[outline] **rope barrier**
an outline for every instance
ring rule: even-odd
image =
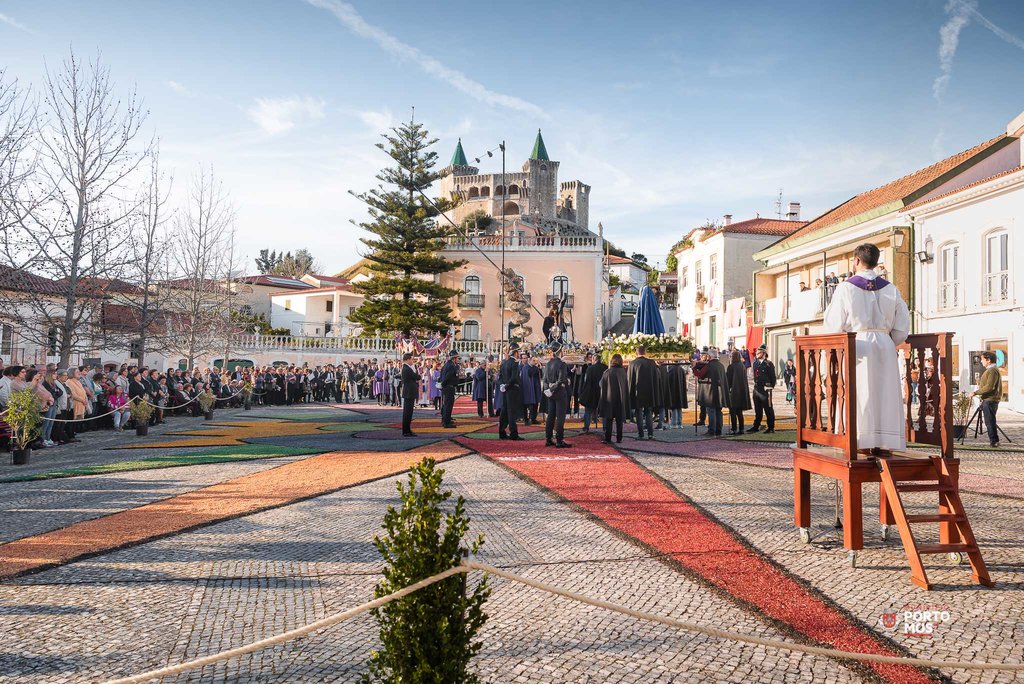
[[[193,660],[127,677],[108,681],[107,684],[136,684],[193,670],[215,663],[260,650],[321,630],[380,607],[457,574],[479,571],[522,584],[555,595],[638,619],[651,621],[682,630],[731,641],[808,654],[848,660],[941,669],[959,669],[1020,672],[1024,671],[1024,664],[937,660],[922,658],[860,653],[758,637],[690,622],[635,609],[584,595],[519,575],[484,563],[466,561],[459,565],[410,585],[393,593],[275,636]]]

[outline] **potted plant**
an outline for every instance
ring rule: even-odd
[[[149,421],[153,413],[153,407],[148,403],[136,397],[129,406],[129,412],[135,424],[136,432],[137,436],[146,436],[148,433]]]
[[[31,452],[29,445],[39,436],[42,419],[39,405],[33,393],[29,388],[10,393],[7,409],[3,419],[11,427],[12,459],[12,465],[24,465],[29,463]]]
[[[200,407],[204,413],[204,420],[212,420],[213,416],[213,412],[216,401],[215,395],[209,390],[207,390],[199,395],[198,400]]]
[[[243,408],[247,411],[251,410],[252,406],[252,398],[254,391],[254,386],[252,382],[246,379],[242,387],[241,392],[243,400]]]
[[[966,432],[972,404],[972,399],[971,395],[961,392],[954,397],[952,402],[953,416],[953,431],[954,439],[962,439]]]

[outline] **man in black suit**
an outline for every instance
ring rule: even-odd
[[[403,357],[403,365],[401,375],[402,399],[403,405],[402,428],[402,436],[411,437],[417,436],[411,431],[411,425],[414,407],[418,394],[420,376],[416,371],[413,365],[413,354],[405,353]]]
[[[458,351],[451,351],[448,360],[441,369],[439,381],[441,388],[441,410],[442,428],[452,428],[456,427],[452,414],[456,396],[456,390],[460,374],[459,355]]]
[[[560,357],[561,349],[556,346],[552,351],[553,357],[545,366],[542,380],[543,392],[547,399],[547,412],[545,426],[546,447],[568,448],[572,445],[564,442],[564,428],[565,416],[568,410],[570,381],[567,366]],[[554,435],[555,441],[551,440]]]
[[[501,407],[499,411],[499,439],[523,440],[518,433],[517,422],[522,405],[520,368],[515,356],[517,350],[514,345],[509,345],[507,352],[508,356],[501,364],[498,376],[498,391],[501,395],[500,400]],[[507,428],[510,432],[511,436],[505,432]]]
[[[637,440],[645,440],[645,427],[648,440],[653,440],[653,411],[661,405],[661,385],[656,364],[650,359],[645,356],[645,347],[641,345],[637,349],[637,357],[629,363],[628,374],[628,386],[630,398],[630,405],[635,411],[635,421],[637,425]]]

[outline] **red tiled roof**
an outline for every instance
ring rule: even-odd
[[[607,257],[609,263],[614,264],[631,264],[635,263],[631,259],[612,254]]]
[[[789,235],[788,239],[798,238],[858,216],[893,202],[909,203],[916,200],[921,192],[952,172],[962,171],[961,165],[969,162],[982,153],[995,151],[1012,139],[1005,134],[999,136],[879,187],[862,193],[852,198],[817,217],[800,229]]]
[[[706,232],[701,239],[705,240],[716,234],[723,233],[753,234],[775,236],[784,236],[794,232],[808,223],[804,221],[756,217],[755,218],[720,226],[717,230]]]
[[[23,292],[58,295],[62,294],[62,289],[57,281],[22,270],[13,268],[8,266],[0,265],[0,289]]]
[[[948,197],[955,194],[983,184],[999,178],[1005,176],[1018,172],[1024,169],[1024,164],[1010,169],[1005,170],[988,177],[973,182],[958,188],[953,189],[935,196],[919,200],[907,206],[906,209],[914,209],[937,200]]]

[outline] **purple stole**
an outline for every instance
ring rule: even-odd
[[[879,291],[891,283],[880,276],[873,279],[868,279],[858,275],[847,278],[846,282],[853,285],[858,288],[867,291]]]

